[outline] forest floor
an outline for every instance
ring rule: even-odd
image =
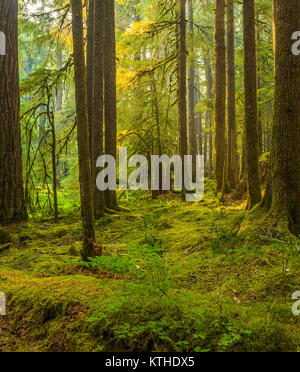
[[[300,319],[292,314],[292,294],[300,289],[300,255],[294,245],[276,241],[261,226],[261,235],[254,241],[245,240],[247,231],[241,232],[241,226],[247,214],[244,203],[229,200],[222,206],[209,190],[203,201],[197,204],[182,203],[177,196],[170,195],[154,201],[146,197],[139,199],[131,197],[120,204],[128,211],[109,215],[97,222],[97,241],[102,245],[104,257],[97,259],[93,269],[80,266],[81,228],[79,212],[63,218],[57,226],[51,220],[37,223],[32,221],[12,226],[7,229],[13,241],[0,254],[0,290],[7,295],[7,317],[0,317],[0,351],[222,351],[300,351]]]

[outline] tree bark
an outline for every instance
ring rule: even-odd
[[[225,0],[216,0],[215,32],[215,107],[215,125],[214,148],[215,175],[217,188],[216,189],[217,193],[222,191],[225,162],[226,149],[225,128],[225,114],[226,110],[225,106],[226,100],[226,58],[225,35]]]
[[[185,157],[188,153],[187,128],[187,102],[186,98],[187,88],[187,83],[186,79],[187,67],[186,42],[186,0],[179,0],[179,33],[178,48],[179,46],[178,55],[178,117],[179,137],[179,141],[180,155],[182,159],[183,165],[183,171],[185,168]],[[181,194],[182,200],[185,200],[186,191],[184,185],[184,171],[182,177],[182,190]]]
[[[212,109],[209,113],[209,120],[206,124],[207,128],[206,129],[209,133],[208,137],[209,139],[209,144],[208,165],[208,173],[209,179],[213,179],[213,114]],[[214,97],[213,92],[213,77],[212,70],[209,57],[204,59],[205,67],[206,80],[207,88],[207,98],[211,101],[212,101]]]
[[[246,138],[245,131],[245,124],[243,125],[242,140],[242,149],[241,164],[240,169],[241,167],[240,176],[240,180],[242,180],[245,178],[246,174],[246,141],[245,136]]]
[[[89,129],[89,143],[91,164],[93,167],[93,140],[94,136],[93,131],[93,85],[94,77],[93,79],[94,67],[94,31],[95,9],[95,0],[89,0],[88,12],[87,21],[87,44],[86,67],[86,74],[87,96],[88,119]]]
[[[160,114],[160,110],[158,98],[158,93],[156,85],[155,76],[155,74],[153,74],[152,81],[152,88],[154,97],[153,98],[152,110],[155,117],[156,126],[157,140],[157,145],[155,149],[155,155],[156,153],[160,156],[162,156],[162,144],[161,135]],[[159,190],[152,190],[152,198],[155,199],[164,193],[162,186],[163,186],[163,171],[162,166],[160,163],[159,172]]]
[[[77,128],[78,153],[79,163],[79,174],[81,201],[81,207],[83,227],[83,238],[82,259],[86,261],[91,257],[95,257],[95,240],[94,217],[94,211],[92,194],[91,175],[91,165],[89,147],[89,132],[87,106],[86,75],[84,49],[83,30],[82,3],[81,0],[72,0],[72,18],[73,40],[74,69],[75,71],[75,90],[76,96]]]
[[[275,39],[276,43],[275,54],[275,91],[274,120],[272,136],[271,155],[271,179],[272,191],[271,214],[279,218],[283,217],[288,219],[290,231],[299,235],[300,232],[300,151],[300,109],[299,105],[300,99],[300,60],[298,56],[294,56],[291,51],[291,36],[296,30],[300,30],[300,0],[291,0],[287,1],[275,0],[274,3]]]
[[[56,102],[56,110],[59,111],[62,109],[63,97],[63,88],[61,84],[57,87]],[[57,57],[57,68],[60,69],[62,68],[63,60],[63,56],[61,47],[59,44],[58,48]]]
[[[195,115],[195,74],[194,51],[194,40],[193,42],[194,34],[194,19],[193,4],[193,0],[188,0],[188,23],[191,34],[192,41],[192,45],[190,51],[190,64],[188,70],[188,128],[189,150],[189,154],[195,156],[197,153],[197,135]]]
[[[227,3],[227,78],[228,82],[227,103],[228,136],[227,163],[227,180],[228,186],[232,189],[236,189],[237,179],[237,165],[236,130],[235,102],[235,64],[234,41],[235,40],[234,33],[234,0],[228,0]]]
[[[25,220],[26,216],[24,197],[22,170],[22,151],[21,144],[20,111],[19,79],[18,56],[18,0],[0,0],[0,27],[6,38],[6,55],[0,55],[0,155],[0,224],[8,224],[13,222]]]
[[[210,117],[209,112],[207,109],[205,116],[205,125],[204,142],[203,147],[204,161],[205,167],[207,167],[208,161],[208,133],[207,131],[209,127],[210,123]]]
[[[244,33],[244,75],[245,98],[245,129],[246,161],[246,165],[248,177],[249,206],[250,210],[252,208],[261,201],[260,175],[259,171],[258,154],[258,126],[257,103],[257,75],[256,52],[255,23],[255,5],[254,0],[243,0]]]
[[[92,124],[93,140],[92,138],[93,146],[92,180],[93,182],[95,216],[97,219],[104,216],[104,192],[100,191],[96,188],[96,166],[97,158],[102,155],[104,151],[103,140],[103,130],[104,108],[104,0],[97,0],[95,4],[94,35],[94,49],[93,80],[93,119]]]
[[[195,115],[195,123],[196,129],[195,127],[196,137],[196,141],[197,149],[196,154],[201,155],[205,154],[204,153],[203,148],[204,147],[203,124],[202,125],[203,117],[202,112],[199,112],[193,115]],[[200,73],[198,70],[195,76],[195,90],[194,88],[195,102],[193,103],[198,104],[200,101],[201,97],[201,93],[200,88],[201,90],[200,83]]]
[[[51,145],[51,149],[52,171],[52,182],[53,194],[54,216],[55,221],[56,225],[59,221],[58,206],[57,183],[58,185],[57,178],[57,165],[56,142],[56,132],[55,119],[53,109],[51,109],[51,96],[48,87],[47,88],[47,116],[49,124],[50,124],[52,141]]]
[[[263,135],[263,129],[262,116],[262,112],[260,106],[260,99],[258,96],[258,139],[259,155],[260,157],[263,153],[263,141],[262,143]],[[262,87],[261,82],[261,78],[259,75],[257,78],[257,84],[258,92]],[[260,74],[260,69],[258,69],[258,73]]]
[[[113,156],[116,160],[117,156],[117,120],[116,97],[116,51],[115,28],[115,4],[114,0],[104,0],[105,16],[104,15],[105,23],[105,36],[104,59],[105,89],[105,150],[106,154]],[[117,200],[116,191],[112,190],[108,190],[105,194],[105,203],[107,208],[117,208]]]
[[[259,152],[259,156],[261,156],[263,152],[263,131],[262,114],[261,105],[260,94],[258,94],[258,136]],[[257,37],[258,53],[257,74],[257,85],[258,93],[260,93],[260,89],[262,88],[262,78],[261,80],[262,73],[261,62],[260,53],[260,49],[261,37],[260,32],[259,25],[257,25]]]
[[[136,23],[141,21],[141,16],[140,18],[139,12],[137,8],[140,4],[140,0],[136,1],[133,7],[133,13],[134,11],[133,18],[133,22]],[[135,58],[134,56],[135,61],[140,61],[142,55],[141,50],[138,50],[135,54]]]

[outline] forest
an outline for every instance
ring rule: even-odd
[[[300,0],[0,0],[0,352],[97,352],[166,353],[237,352],[300,352],[300,106]]]

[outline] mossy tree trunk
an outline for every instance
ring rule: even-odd
[[[116,160],[117,156],[117,119],[116,96],[116,51],[115,28],[115,2],[112,0],[104,0],[104,5],[105,35],[104,58],[105,93],[105,151],[107,155],[112,155]],[[117,198],[115,190],[108,190],[105,194],[105,203],[108,208],[117,208]]]
[[[212,179],[213,175],[213,114],[212,110],[208,112],[207,120],[208,118],[208,120],[206,124],[206,131],[208,131],[209,152],[208,155],[208,173],[209,179]],[[211,66],[211,62],[209,58],[205,57],[204,60],[205,66],[205,70],[207,89],[207,97],[212,103],[213,97],[214,99],[213,90],[213,75]]]
[[[234,43],[235,39],[234,34],[234,0],[227,0],[227,78],[228,82],[227,103],[228,136],[227,163],[227,180],[228,186],[232,189],[236,189],[237,179],[237,155],[236,132],[235,100],[235,60]]]
[[[94,49],[93,58],[94,62],[93,67],[93,118],[92,122],[93,132],[93,137],[92,141],[93,145],[92,180],[93,184],[95,217],[99,218],[104,216],[104,192],[97,190],[96,185],[96,162],[98,157],[102,155],[104,151],[103,146],[103,130],[104,108],[104,0],[97,0],[95,4],[94,33]]]
[[[188,0],[188,22],[192,40],[190,52],[190,64],[188,70],[188,132],[189,150],[189,154],[195,156],[197,155],[197,135],[195,115],[195,79],[194,46],[194,19],[193,4],[193,0]]]
[[[257,88],[259,93],[258,96],[258,147],[260,157],[264,153],[263,142],[264,127],[263,122],[263,103],[261,98],[260,91],[263,87],[263,70],[264,58],[262,58],[263,45],[262,34],[264,25],[258,14],[257,19],[256,31],[257,47],[257,53],[258,57],[257,66]],[[263,0],[258,0],[259,3],[262,3]]]
[[[217,193],[221,192],[223,188],[223,182],[225,162],[226,148],[225,128],[226,98],[226,57],[225,34],[225,0],[216,0],[215,31],[215,87],[214,91],[215,97],[215,125],[214,148],[214,158],[215,166],[214,168],[217,187]]]
[[[272,136],[271,155],[271,194],[266,199],[271,201],[271,214],[279,219],[284,217],[289,223],[289,228],[291,232],[300,234],[300,138],[300,56],[294,56],[291,51],[291,36],[296,30],[300,30],[300,0],[294,0],[285,1],[279,0],[274,0],[275,43],[275,92],[274,119]]]
[[[22,155],[21,140],[20,117],[19,75],[18,60],[18,0],[0,0],[0,25],[1,31],[6,35],[6,55],[0,55],[0,224],[7,224],[26,219],[22,173]]]
[[[52,173],[52,178],[53,198],[54,214],[54,218],[56,225],[59,221],[58,202],[58,197],[57,188],[58,184],[57,175],[57,155],[56,142],[57,144],[56,133],[55,116],[53,110],[52,108],[51,110],[51,96],[48,87],[47,88],[47,109],[46,107],[47,113],[48,123],[50,124],[52,141],[51,146]]]
[[[153,72],[152,77],[152,86],[153,96],[152,111],[155,118],[156,126],[157,141],[156,139],[157,144],[155,147],[155,154],[157,150],[158,156],[162,156],[162,143],[161,134],[160,113],[160,107],[158,99],[158,92],[156,84],[155,75]],[[164,193],[163,188],[163,171],[162,166],[160,163],[159,172],[159,190],[152,190],[152,199],[156,199],[156,198]]]
[[[185,169],[185,163],[184,158],[188,153],[187,128],[187,81],[186,77],[187,73],[186,34],[186,0],[178,0],[179,12],[179,18],[178,53],[178,117],[179,139],[179,143],[180,155],[182,159],[183,165],[183,169]],[[185,200],[186,191],[184,185],[184,171],[182,177],[182,192],[181,194],[182,200]]]
[[[258,152],[258,125],[257,102],[257,75],[256,52],[255,21],[255,0],[243,0],[243,11],[244,45],[244,79],[245,101],[245,136],[246,158],[246,166],[248,178],[249,206],[250,210],[252,208],[261,201],[261,193],[260,180],[259,165],[258,161],[259,157]]]
[[[73,40],[74,69],[75,71],[75,81],[77,124],[78,157],[79,159],[79,178],[80,184],[81,206],[83,229],[83,240],[82,259],[86,261],[89,258],[95,256],[95,240],[94,217],[94,213],[92,193],[91,174],[91,165],[89,147],[89,131],[88,122],[87,103],[86,80],[85,58],[84,51],[83,29],[82,0],[72,0],[72,18]]]
[[[93,167],[93,137],[94,139],[93,130],[93,107],[94,109],[93,100],[93,86],[94,76],[93,78],[94,70],[94,31],[95,9],[95,0],[88,0],[87,31],[87,43],[86,66],[86,73],[87,95],[88,114],[89,132],[89,139],[90,153],[91,163]]]
[[[263,61],[261,57],[261,35],[260,24],[261,23],[257,22],[256,31],[257,46],[258,50],[257,51],[258,56],[257,67],[257,85],[258,93],[259,93],[262,87],[262,63]],[[261,110],[262,104],[260,94],[259,94],[258,95],[258,137],[259,151],[259,155],[260,157],[263,153],[263,129],[262,112],[262,108]]]
[[[246,176],[246,148],[245,131],[245,124],[243,125],[242,140],[242,152],[241,157],[240,172],[240,176],[239,178],[242,182]]]
[[[197,149],[196,154],[199,155],[205,155],[204,146],[205,148],[205,138],[207,139],[206,133],[203,132],[203,114],[200,110],[200,112],[195,113],[196,136],[196,143]],[[201,97],[200,71],[196,69],[195,70],[195,86],[194,90],[195,96],[195,103],[196,105],[200,103]]]

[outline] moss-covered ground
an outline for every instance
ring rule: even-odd
[[[11,242],[0,243],[0,290],[7,295],[7,317],[0,317],[0,351],[300,351],[300,319],[292,314],[292,294],[300,289],[300,257],[296,242],[286,241],[281,235],[270,234],[267,227],[261,226],[255,239],[247,239],[248,230],[242,226],[247,215],[244,203],[228,199],[223,206],[209,190],[203,201],[195,204],[182,203],[177,196],[170,195],[154,201],[147,197],[122,199],[121,205],[125,211],[109,215],[97,222],[97,241],[102,246],[104,257],[91,269],[75,264],[80,261],[81,227],[79,212],[63,218],[57,226],[51,220],[44,222],[29,222],[15,225],[5,229],[10,234]]]

